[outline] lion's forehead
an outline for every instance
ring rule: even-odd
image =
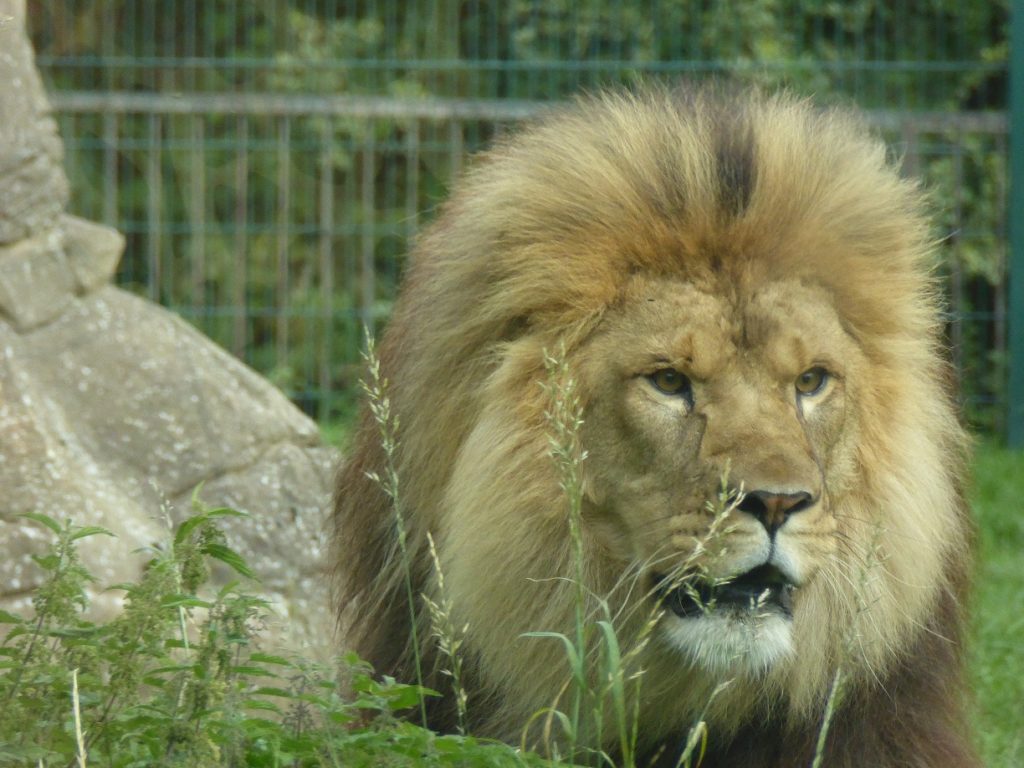
[[[745,287],[731,283],[725,290],[719,285],[660,277],[646,277],[632,280],[624,292],[624,300],[608,317],[607,330],[614,345],[624,353],[626,366],[640,369],[659,363],[675,366],[697,379],[710,379],[719,373],[741,366],[761,369],[771,376],[788,376],[809,364],[831,363],[838,367],[853,345],[829,293],[821,286],[796,279],[782,279]]]

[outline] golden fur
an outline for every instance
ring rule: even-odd
[[[855,114],[816,108],[789,95],[652,88],[583,99],[497,146],[475,164],[418,245],[382,348],[382,365],[399,423],[397,464],[416,595],[435,589],[424,534],[435,536],[456,626],[463,626],[473,732],[514,740],[532,713],[559,701],[568,673],[560,643],[522,635],[547,630],[573,636],[573,567],[565,501],[548,447],[543,353],[563,345],[582,397],[585,572],[588,590],[607,599],[627,651],[654,607],[658,574],[675,574],[684,564],[708,578],[731,579],[769,560],[796,582],[791,619],[778,610],[677,616],[666,610],[637,663],[645,672],[639,693],[641,746],[651,754],[671,755],[720,682],[732,681],[708,709],[710,766],[808,765],[830,685],[840,664],[848,684],[829,737],[828,766],[974,766],[961,711],[961,611],[971,539],[961,488],[966,443],[948,393],[940,348],[940,308],[922,196],[914,182],[903,180]],[[383,470],[378,431],[367,416],[338,485],[335,520],[342,619],[352,645],[382,673],[413,679],[410,633],[392,505],[366,472]],[[714,518],[705,508],[726,472],[732,486],[763,493],[769,507],[734,508],[708,554],[692,554]],[[665,370],[685,374],[690,388],[667,393],[653,382]],[[434,726],[450,727],[452,709],[444,700],[431,706]],[[824,370],[820,388],[801,395],[793,382]],[[788,514],[772,506],[780,498],[805,499]],[[427,647],[428,673],[441,663]]]

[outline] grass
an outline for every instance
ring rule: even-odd
[[[354,417],[351,416],[322,424],[320,428],[320,432],[324,442],[337,448],[343,451],[348,446],[354,431]]]
[[[971,495],[979,530],[979,546],[973,612],[973,638],[971,668],[976,700],[976,733],[985,764],[991,768],[1015,768],[1024,764],[1024,572],[1021,559],[1024,554],[1024,454],[982,443],[977,450]]]

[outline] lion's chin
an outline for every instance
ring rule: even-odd
[[[663,635],[670,645],[687,656],[694,665],[722,678],[738,676],[751,677],[761,676],[788,660],[793,654],[792,620],[789,614],[774,607],[750,612],[726,611],[715,611],[684,617],[666,613],[660,623]]]
[[[670,645],[687,654],[695,665],[717,675],[762,675],[789,657],[793,651],[792,628],[794,583],[787,573],[774,565],[762,564],[724,582],[714,584],[694,579],[679,584],[657,574],[653,575],[655,596],[667,610],[661,622]]]

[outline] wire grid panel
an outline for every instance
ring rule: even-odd
[[[171,0],[159,5],[128,0],[87,3],[29,0],[29,22],[65,136],[76,213],[119,227],[129,240],[119,276],[122,284],[174,309],[279,384],[307,411],[326,418],[346,409],[360,371],[358,352],[364,325],[374,330],[388,315],[409,242],[441,201],[465,157],[520,120],[581,88],[647,76],[719,74],[813,91],[825,102],[856,97],[902,157],[908,173],[923,177],[938,199],[940,250],[952,311],[948,336],[968,415],[979,426],[1001,430],[1006,366],[1006,128],[999,84],[1006,65],[986,52],[998,42],[999,10],[939,2],[928,12],[906,5],[785,3],[789,17],[759,15],[768,5],[753,1],[749,15],[726,14],[721,3],[445,2],[426,5],[385,2]]]

